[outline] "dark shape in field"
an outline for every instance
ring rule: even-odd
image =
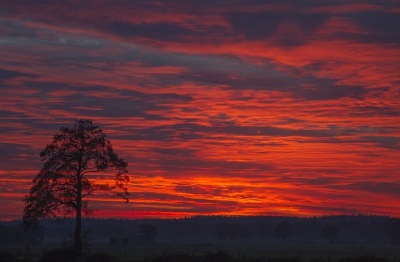
[[[277,238],[282,239],[282,241],[284,241],[293,234],[292,226],[287,222],[286,221],[282,221],[275,227],[274,232],[274,236]]]
[[[33,225],[34,227],[40,218],[54,218],[61,214],[66,216],[75,214],[75,219],[74,247],[78,252],[82,252],[82,211],[87,215],[93,214],[93,210],[89,209],[88,202],[85,198],[93,195],[94,191],[106,191],[110,193],[114,196],[123,198],[128,202],[128,192],[125,186],[129,179],[127,175],[127,163],[116,154],[106,136],[98,126],[94,126],[90,120],[81,119],[80,121],[76,120],[74,128],[62,127],[59,133],[55,134],[52,143],[47,145],[40,154],[41,160],[45,163],[42,169],[36,176],[33,181],[34,184],[25,198],[25,207],[23,213],[23,219],[26,229]],[[90,179],[90,173],[108,172],[116,170],[114,177],[115,184],[113,185],[99,183]]]
[[[321,234],[322,237],[328,239],[331,244],[335,239],[337,239],[339,235],[339,231],[338,227],[332,224],[328,224],[322,229]]]
[[[143,236],[146,242],[146,244],[150,244],[150,243],[154,242],[154,240],[157,234],[157,228],[154,226],[150,224],[144,224],[140,225],[139,233]]]

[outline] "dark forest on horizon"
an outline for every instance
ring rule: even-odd
[[[313,243],[322,242],[347,243],[387,243],[400,244],[400,219],[387,216],[375,215],[363,215],[338,215],[306,217],[278,216],[197,216],[186,218],[164,219],[134,219],[88,218],[83,219],[83,226],[87,239],[93,242],[99,242],[110,243],[111,238],[128,239],[126,243],[113,243],[122,245],[143,244],[171,241],[183,241],[205,243],[211,243],[215,241],[230,241],[297,242]],[[0,225],[0,243],[25,243],[28,236],[31,244],[39,244],[43,242],[55,242],[70,238],[74,227],[73,219],[58,219],[56,220],[41,220],[38,229],[24,233],[21,224],[21,220],[3,221]]]

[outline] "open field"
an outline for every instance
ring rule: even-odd
[[[213,242],[212,246],[199,243],[186,244],[184,243],[167,243],[146,247],[126,248],[120,247],[118,248],[102,247],[101,250],[106,251],[126,261],[138,260],[139,259],[153,257],[167,253],[181,253],[191,255],[203,255],[210,252],[215,253],[221,250],[225,251],[230,255],[237,258],[246,257],[300,257],[307,261],[318,259],[321,261],[334,261],[342,257],[369,255],[373,255],[377,257],[384,257],[388,258],[392,261],[400,261],[400,247],[376,244],[344,244],[336,243],[332,244],[322,243],[267,243],[261,244],[257,242]]]
[[[165,242],[161,242],[145,246],[121,246],[113,247],[106,243],[97,243],[92,245],[91,251],[95,252],[99,251],[108,253],[116,257],[125,262],[135,261],[139,261],[169,254],[180,254],[194,256],[199,256],[211,253],[216,253],[221,250],[235,258],[240,258],[244,260],[251,258],[261,257],[270,258],[279,257],[283,258],[298,257],[305,261],[336,261],[344,257],[372,256],[386,258],[390,261],[400,261],[400,247],[386,244],[354,243],[289,243],[267,242],[263,243],[257,242],[249,242],[215,241],[217,242],[201,243]],[[41,245],[29,247],[29,254],[35,262],[42,254],[60,246],[55,243],[49,243]],[[21,257],[25,257],[26,247],[6,245],[1,248],[17,254]]]

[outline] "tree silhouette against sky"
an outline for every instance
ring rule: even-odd
[[[47,145],[40,155],[41,159],[44,163],[43,167],[33,180],[33,185],[25,199],[25,205],[23,213],[23,219],[26,229],[35,224],[39,219],[54,218],[61,215],[65,217],[75,215],[74,247],[77,251],[82,252],[82,212],[86,215],[93,215],[93,210],[89,209],[86,198],[93,195],[97,191],[106,191],[117,197],[121,198],[128,202],[128,191],[125,185],[129,182],[129,178],[126,174],[128,164],[116,154],[106,136],[98,126],[94,126],[90,120],[82,119],[76,120],[73,128],[64,127],[60,128],[60,133],[55,134],[52,143]],[[115,171],[113,185],[96,181],[89,175],[94,173],[103,174]]]

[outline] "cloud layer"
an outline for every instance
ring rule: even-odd
[[[89,118],[106,132],[116,151],[129,162],[131,203],[127,205],[104,196],[97,196],[92,203],[100,216],[143,217],[177,217],[201,214],[281,214],[302,216],[345,213],[365,213],[399,215],[398,205],[400,154],[400,55],[400,7],[398,1],[372,1],[356,4],[334,1],[245,1],[121,1],[115,2],[90,0],[79,4],[73,2],[24,1],[0,3],[0,132],[3,138],[0,144],[0,187],[1,219],[20,218],[23,206],[21,199],[31,186],[31,180],[41,167],[38,154],[62,126],[72,126],[74,119]]]

